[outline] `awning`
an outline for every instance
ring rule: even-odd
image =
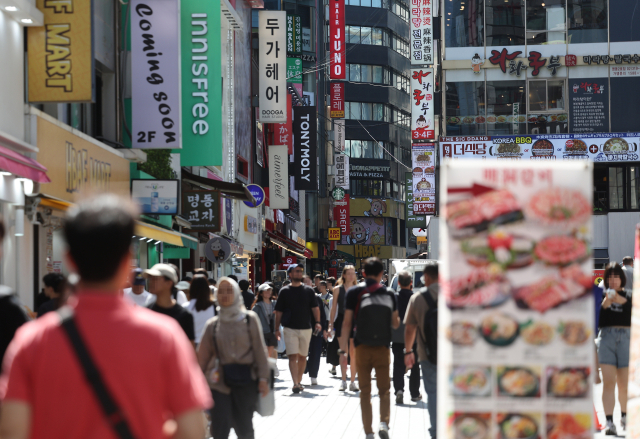
[[[181,247],[186,247],[192,249],[198,249],[198,240],[191,236],[179,232],[157,227],[147,223],[136,221],[135,232],[136,237],[143,238],[152,239]]]
[[[250,192],[244,184],[240,183],[234,183],[221,181],[199,176],[183,170],[182,173],[182,181],[199,186],[205,189],[213,190],[217,190],[224,196],[228,198],[234,198],[243,201],[248,201],[255,204],[255,200]]]
[[[292,240],[281,235],[276,234],[271,232],[267,232],[267,235],[271,242],[286,250],[291,252],[302,257],[307,257],[305,254],[305,250],[308,250],[305,247]]]
[[[35,160],[29,158],[7,148],[0,146],[0,168],[1,170],[10,172],[19,177],[27,178],[39,183],[50,183],[51,181],[46,174],[47,168],[46,168]]]

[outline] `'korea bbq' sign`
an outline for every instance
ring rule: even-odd
[[[575,134],[553,135],[509,136],[440,137],[441,153],[443,158],[485,159],[534,160],[570,160],[575,159],[582,160],[587,159],[596,162],[616,162],[637,161],[639,157],[640,133],[606,133],[602,134]]]

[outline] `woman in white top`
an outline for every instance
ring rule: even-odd
[[[208,320],[215,316],[215,308],[207,278],[203,275],[195,275],[190,286],[190,294],[191,300],[183,305],[194,317],[195,340],[196,346],[200,343],[205,326]]]

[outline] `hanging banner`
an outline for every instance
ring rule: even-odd
[[[345,32],[345,0],[330,0],[330,6],[329,20],[330,26],[329,30],[330,34],[330,80],[346,80],[346,55]]]
[[[342,200],[338,201],[334,201],[334,213],[333,217],[341,231],[341,236],[346,236],[351,233],[350,212],[350,198],[347,193]]]
[[[298,58],[287,57],[287,82],[293,83],[296,90],[301,97],[303,93],[302,78],[302,60]]]
[[[345,189],[345,190],[349,190],[350,186],[349,167],[349,156],[342,154],[336,153],[334,156],[334,161],[336,169],[335,186]]]
[[[38,0],[35,5],[43,14],[44,26],[27,28],[28,48],[28,102],[95,102],[95,95],[93,37],[93,17],[91,1],[61,2]],[[7,40],[1,44],[11,44]],[[28,7],[33,7],[32,2]]]
[[[334,127],[334,149],[343,153],[345,152],[346,143],[346,139],[345,120],[343,119],[339,119],[333,121]]]
[[[279,123],[287,121],[286,104],[287,104],[286,75],[286,11],[258,11],[259,19],[259,87],[260,121],[267,123]]]
[[[221,227],[220,208],[220,195],[218,191],[207,190],[188,191],[182,190],[182,197],[183,202],[182,211],[184,216],[191,224],[191,229],[204,232],[219,232]]]
[[[412,167],[413,215],[435,215],[436,196],[435,173],[435,166],[436,152],[434,144],[412,144]]]
[[[268,165],[269,173],[269,204],[272,209],[289,209],[289,172],[288,168],[289,162],[289,156],[286,145],[272,145],[268,147],[269,153],[269,161]]]
[[[180,64],[179,0],[158,0],[151,3],[140,0],[132,0],[130,4],[131,12],[131,47],[132,139],[132,147],[150,149],[158,148],[167,149],[181,148],[180,113]]]
[[[434,103],[433,99],[434,79],[433,68],[425,68],[423,69],[411,69],[411,97],[412,101],[411,110],[411,124],[412,142],[427,142],[435,140],[434,119]]]
[[[296,15],[294,18],[294,31],[295,29],[294,38],[294,53],[301,53],[303,49],[303,45],[302,41],[303,37],[303,32],[301,22],[301,17]]]
[[[293,154],[293,136],[292,123],[293,119],[292,114],[292,98],[291,94],[287,93],[286,96],[287,105],[286,109],[287,115],[287,119],[285,122],[276,124],[273,125],[274,134],[273,139],[273,143],[277,145],[287,145],[289,154]]]
[[[345,117],[344,92],[344,83],[340,82],[332,82],[330,86],[331,92],[331,104],[330,117],[336,119]]]
[[[405,172],[405,187],[406,193],[405,214],[406,222],[405,224],[407,229],[416,228],[422,228],[426,227],[426,216],[414,215],[413,208],[413,176],[412,172]]]
[[[476,161],[448,161],[441,166],[441,201],[448,207],[440,223],[440,290],[437,345],[438,437],[462,437],[461,431],[495,431],[491,437],[564,438],[590,438],[594,437],[594,367],[595,308],[592,278],[592,221],[593,165],[587,162],[571,163]]]
[[[286,19],[286,47],[287,53],[293,53],[296,51],[294,50],[295,44],[294,42],[295,38],[295,33],[294,16],[287,14]]]
[[[296,190],[317,190],[318,185],[317,164],[317,135],[316,108],[308,106],[294,106],[293,111],[294,156],[294,161],[292,165],[292,172],[295,178],[295,186]]]
[[[431,0],[411,0],[410,29],[411,37],[410,41],[411,47],[411,65],[429,65],[434,63],[434,45],[432,31],[432,20],[433,14]]]

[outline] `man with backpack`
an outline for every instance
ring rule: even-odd
[[[373,439],[371,393],[371,371],[375,368],[380,404],[380,425],[379,434],[381,439],[389,439],[390,401],[390,346],[392,335],[392,329],[398,328],[400,322],[394,293],[381,284],[384,268],[381,261],[375,257],[364,260],[365,282],[349,289],[347,293],[344,317],[340,340],[340,355],[346,355],[345,350],[352,327],[354,328],[354,340],[356,355],[357,372],[359,377],[362,420],[367,439]]]
[[[413,346],[418,333],[417,341],[418,355],[425,389],[427,396],[428,409],[431,425],[429,431],[432,438],[436,438],[437,406],[437,302],[439,288],[438,281],[438,266],[437,263],[424,266],[422,281],[425,286],[412,296],[409,302],[404,321],[405,327],[405,346]],[[414,351],[405,349],[405,364],[407,368],[412,368],[416,362]]]

